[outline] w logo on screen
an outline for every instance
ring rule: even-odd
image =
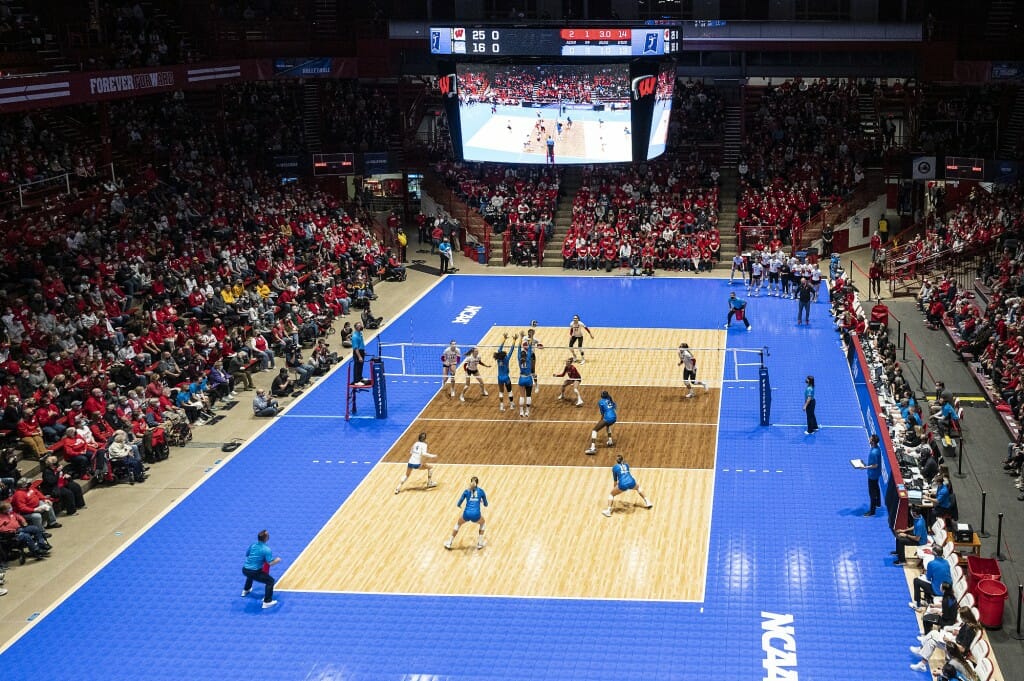
[[[455,73],[451,73],[440,77],[438,81],[438,86],[442,96],[453,97],[457,94],[457,77]]]
[[[656,77],[652,76],[641,76],[632,79],[632,88],[634,100],[639,100],[652,95],[655,91],[657,83]]]

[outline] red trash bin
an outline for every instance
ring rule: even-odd
[[[996,559],[984,558],[972,555],[968,555],[967,559],[968,563],[967,577],[968,591],[974,595],[976,599],[979,599],[979,593],[977,588],[980,581],[986,579],[992,579],[1001,580],[1001,571],[999,563]]]
[[[987,578],[979,581],[977,585],[978,596],[976,597],[980,623],[988,629],[998,629],[1002,627],[1005,601],[1008,593],[1007,587],[998,579]]]

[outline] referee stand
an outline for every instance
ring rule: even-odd
[[[357,396],[363,391],[370,390],[373,400],[375,418],[380,419],[387,418],[386,377],[384,367],[384,362],[380,356],[369,358],[367,364],[369,371],[369,383],[353,384],[353,364],[350,362],[347,368],[346,391],[345,420],[350,420],[353,416],[359,417],[358,413]]]

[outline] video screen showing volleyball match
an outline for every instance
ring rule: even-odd
[[[457,65],[459,112],[464,159],[468,161],[515,163],[582,164],[632,161],[632,127],[629,64],[552,64],[540,65],[475,63]]]
[[[676,75],[676,66],[675,62],[660,64],[656,89],[650,137],[647,156],[648,161],[663,154],[666,150]]]

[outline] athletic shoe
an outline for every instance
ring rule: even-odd
[[[809,435],[812,434],[812,431],[806,430],[804,432],[805,435]]]
[[[7,594],[8,592],[9,591],[5,588],[0,588],[0,596],[3,596]]]
[[[915,671],[924,672],[929,671],[928,663],[923,660],[916,664],[910,665],[910,668]]]
[[[459,398],[460,402],[464,402],[466,401],[464,395],[460,395]]]
[[[262,608],[264,609],[268,609],[273,607],[277,605],[279,601],[273,600],[271,601],[262,603]]]
[[[706,394],[709,389],[708,385],[705,383],[701,383],[702,386],[705,393]]]
[[[585,364],[586,362],[585,358],[580,357],[582,358],[579,360],[579,364]]]
[[[46,529],[54,529],[61,528],[62,524],[58,522],[54,522],[47,525],[46,524]]]
[[[530,412],[528,408],[525,413],[525,417],[530,417]]]
[[[900,566],[906,565],[906,561],[904,560],[895,559],[893,562],[893,565]]]
[[[486,546],[486,542],[482,540],[481,539],[478,543],[476,548],[479,550],[482,549]]]
[[[596,455],[597,451],[595,447],[592,446],[586,450],[585,449],[585,454],[590,455]]]
[[[649,501],[646,504],[645,508],[647,509],[651,509],[653,507],[653,503]]]
[[[450,537],[444,544],[444,548],[448,550],[451,550],[452,546],[452,540]]]
[[[489,393],[485,391],[483,391],[482,394],[482,396],[486,397],[489,396]]]
[[[920,647],[910,646],[909,649],[912,654],[919,657],[923,657],[921,648]]]
[[[455,397],[455,393],[454,390],[452,391],[450,391],[450,397],[453,398]]]
[[[525,415],[524,410],[520,409],[519,415],[520,417],[524,417]]]
[[[584,405],[584,401],[580,397],[575,404],[575,406],[579,407]]]
[[[500,412],[504,412],[505,411],[505,407],[503,403],[500,403],[499,406],[499,410]]]
[[[243,589],[241,593],[241,597],[245,597],[249,595],[251,591],[252,590],[247,589]]]
[[[926,636],[924,635],[920,635],[916,637],[919,642],[923,643],[926,638]]]
[[[692,398],[696,395],[691,391],[684,396],[687,398]]]
[[[724,326],[723,324],[723,328],[727,329],[729,328],[729,324],[725,324]]]
[[[602,511],[602,515],[603,515],[610,518],[612,514],[610,509],[605,509]]]
[[[871,517],[876,515],[874,511],[870,511],[863,514],[862,513],[862,517]]]
[[[561,393],[556,399],[560,401],[564,399],[564,397]]]
[[[921,607],[919,603],[915,601],[910,601],[908,604],[911,609],[917,610]]]
[[[431,480],[427,482],[426,487],[429,488],[433,488],[437,487],[437,483]]]
[[[395,495],[398,495],[400,492],[400,488],[396,488],[394,492]]]
[[[747,326],[746,330],[748,331],[746,332],[751,332],[752,330],[752,326]]]
[[[614,441],[610,438],[609,438],[606,443],[606,446],[610,448],[613,447],[614,447]]]

